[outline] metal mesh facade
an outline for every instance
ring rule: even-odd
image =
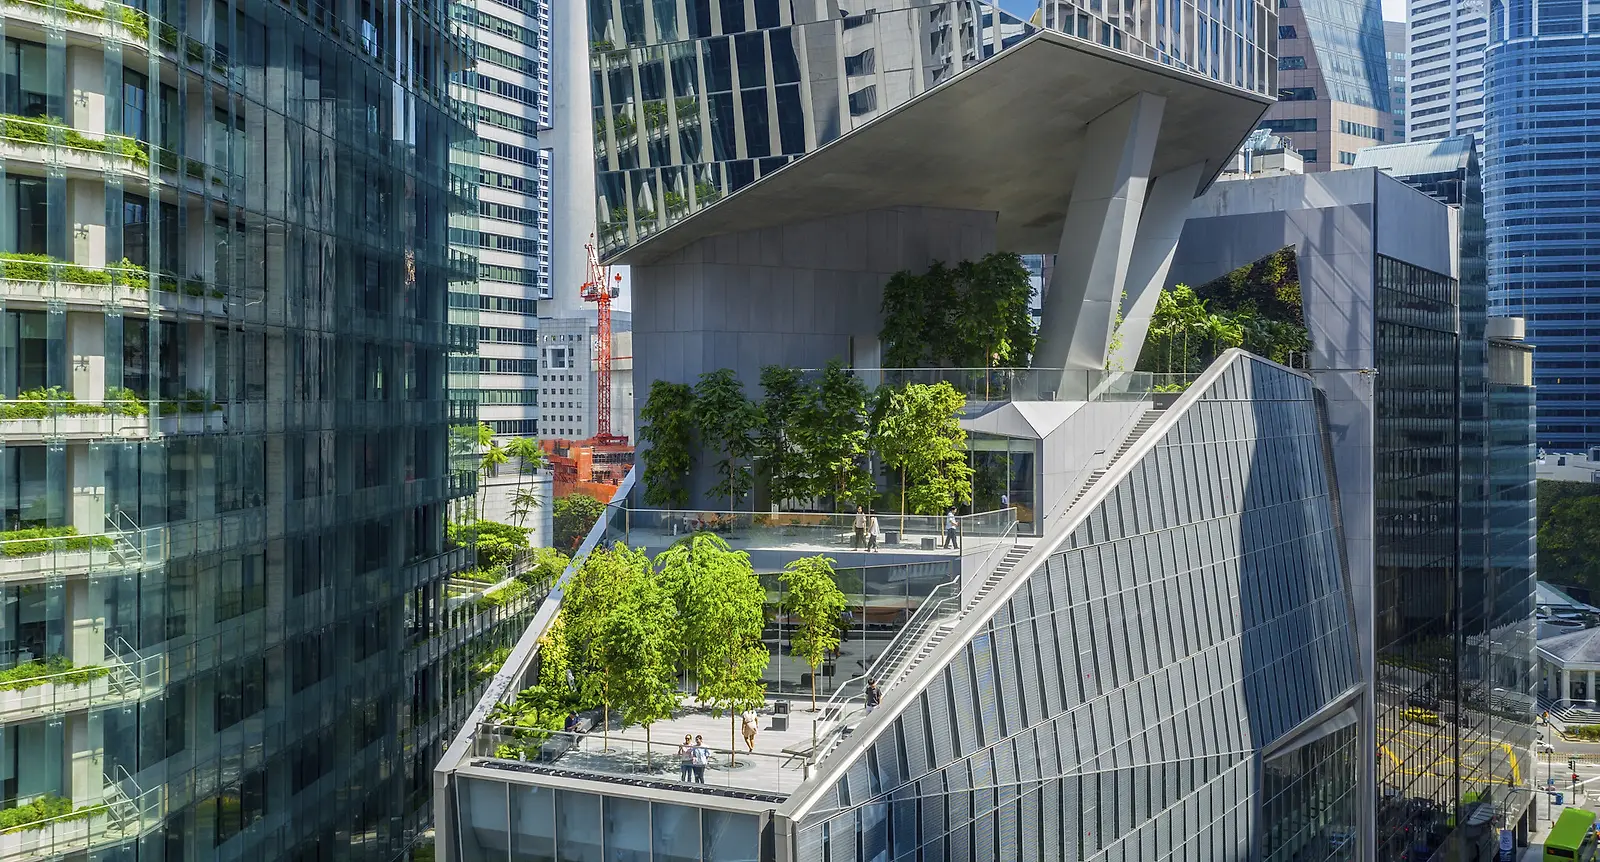
[[[1240,356],[1165,432],[1067,538],[942,666],[931,662],[916,673],[932,676],[911,700],[884,705],[899,712],[798,827],[798,860],[850,860],[1347,858],[1357,823],[1355,734],[1350,713],[1311,744],[1274,752],[1265,778],[1258,754],[1359,685],[1349,607],[1322,433],[1310,380],[1259,360]]]

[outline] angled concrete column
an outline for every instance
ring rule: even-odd
[[[1206,163],[1200,162],[1157,177],[1152,181],[1139,224],[1121,299],[1122,321],[1120,342],[1108,358],[1106,367],[1112,370],[1134,371],[1159,295],[1163,289],[1196,191],[1205,172]],[[1117,310],[1113,307],[1113,322]]]
[[[1150,169],[1165,105],[1165,97],[1141,92],[1089,124],[1059,246],[1056,265],[1045,301],[1035,367],[1103,370],[1117,305],[1124,285],[1146,195]]]

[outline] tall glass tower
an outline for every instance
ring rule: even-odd
[[[488,624],[445,593],[450,573],[468,565],[467,550],[445,546],[446,507],[474,487],[449,461],[448,426],[475,421],[474,401],[451,387],[477,381],[447,373],[447,355],[472,350],[471,332],[451,323],[447,292],[472,280],[472,259],[450,252],[449,228],[472,228],[476,197],[449,169],[452,150],[471,141],[471,118],[452,95],[452,81],[472,55],[441,4],[202,2],[72,3],[49,0],[6,7],[0,130],[0,485],[5,527],[0,544],[0,807],[18,810],[3,847],[20,858],[213,859],[392,859],[426,821],[430,767],[456,704],[474,694],[462,647]]]
[[[1584,19],[1582,3],[1495,0],[1491,7],[1487,72],[1485,195],[1491,313],[1526,318],[1528,341],[1536,347],[1535,380],[1538,402],[1538,443],[1558,451],[1574,451],[1600,441],[1600,356],[1589,358],[1600,330],[1588,328],[1587,303],[1600,300],[1600,278],[1589,267],[1597,267],[1595,222],[1600,222],[1600,201],[1585,182],[1596,167],[1593,144],[1581,132],[1589,123],[1600,122],[1600,108],[1572,95],[1570,82],[1587,74],[1600,60],[1600,18]]]
[[[1303,157],[1308,173],[1352,166],[1361,148],[1384,142],[1390,133],[1390,84],[1380,3],[1376,0],[1280,0],[1276,27],[1277,103],[1270,108],[1259,126],[1290,138]]]

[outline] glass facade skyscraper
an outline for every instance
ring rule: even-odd
[[[0,312],[0,487],[5,509],[0,595],[0,805],[29,821],[4,835],[6,852],[34,858],[177,859],[390,859],[425,825],[438,742],[478,687],[463,647],[518,607],[481,610],[447,594],[449,574],[470,565],[469,550],[445,545],[446,508],[473,490],[471,470],[456,470],[447,447],[449,425],[475,422],[475,372],[449,369],[448,356],[471,353],[474,338],[446,302],[451,286],[472,284],[472,260],[450,250],[450,229],[470,229],[477,218],[475,187],[449,164],[471,140],[471,115],[451,88],[473,51],[443,6],[158,1],[131,5],[31,2],[9,5],[0,23],[6,55],[0,98]]]
[[[1596,329],[1589,327],[1588,305],[1600,300],[1600,282],[1594,276],[1596,237],[1593,225],[1600,220],[1600,200],[1586,182],[1594,167],[1594,145],[1581,131],[1600,117],[1593,102],[1574,96],[1570,81],[1583,77],[1600,62],[1600,18],[1585,18],[1582,4],[1497,0],[1490,5],[1488,58],[1486,62],[1485,165],[1486,223],[1490,238],[1489,275],[1491,312],[1526,319],[1528,341],[1536,347],[1535,382],[1538,392],[1538,443],[1555,451],[1579,451],[1600,441],[1600,359],[1593,356]]]
[[[1359,149],[1386,141],[1390,130],[1390,86],[1381,8],[1378,0],[1283,0],[1278,4],[1277,103],[1271,107],[1259,125],[1293,141],[1309,172],[1349,167]]]

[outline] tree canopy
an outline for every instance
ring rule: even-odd
[[[810,496],[832,498],[837,509],[849,501],[865,504],[870,502],[871,478],[864,464],[867,452],[868,428],[865,414],[867,391],[863,383],[835,359],[824,368],[811,395],[795,416],[792,435],[811,470],[807,490]]]
[[[714,497],[728,500],[728,510],[737,510],[744,496],[750,491],[753,481],[748,458],[757,450],[753,436],[759,426],[761,417],[758,409],[744,394],[742,385],[731,370],[724,368],[702,374],[693,391],[693,417],[706,453],[719,457],[714,463],[719,479],[707,492]]]
[[[794,628],[791,637],[791,652],[804,659],[812,669],[812,709],[816,708],[818,671],[829,653],[840,646],[839,622],[846,605],[845,595],[838,587],[832,559],[822,555],[791,560],[779,578],[785,590],[784,607]]]
[[[1540,579],[1549,583],[1587,588],[1593,595],[1600,595],[1600,487],[1583,483],[1546,480],[1539,480],[1537,484],[1538,518],[1537,548]]]
[[[937,261],[922,275],[899,271],[885,285],[882,304],[883,324],[880,334],[885,367],[904,368],[948,366],[974,368],[1027,366],[1037,340],[1030,309],[1032,289],[1030,275],[1018,254],[996,251],[976,261],[962,261],[951,267]]]
[[[812,394],[798,369],[770,364],[761,371],[761,383],[764,393],[759,412],[756,435],[756,446],[760,459],[760,466],[767,479],[769,497],[774,503],[807,497],[811,487],[810,462],[800,441],[803,435],[797,435],[800,415],[810,406]]]
[[[675,598],[683,624],[683,648],[698,684],[697,699],[720,711],[735,713],[763,704],[765,691],[761,676],[771,656],[761,638],[766,596],[746,553],[732,550],[718,535],[698,532],[682,539],[656,557],[664,588]],[[730,721],[730,749],[737,738]]]
[[[485,570],[508,565],[518,552],[529,549],[529,529],[487,520],[480,520],[464,524],[451,524],[447,526],[447,537],[453,544],[474,547],[476,555],[476,567]]]
[[[595,523],[605,514],[606,504],[589,495],[579,492],[574,492],[556,500],[552,512],[552,546],[560,550],[571,551],[578,547]]]
[[[682,509],[689,505],[689,491],[685,481],[693,465],[692,442],[694,426],[694,392],[689,385],[656,380],[652,384],[645,404],[639,412],[639,439],[649,445],[639,454],[644,466],[643,478],[645,485],[644,500],[647,505]]]
[[[1138,370],[1165,373],[1196,373],[1206,367],[1225,350],[1236,346],[1286,365],[1298,365],[1311,346],[1303,315],[1296,260],[1293,248],[1285,248],[1194,289],[1183,283],[1161,293],[1137,366]]]
[[[940,514],[957,503],[970,503],[973,471],[967,460],[966,432],[959,424],[959,415],[966,398],[945,381],[934,385],[912,384],[882,393],[874,425],[873,446],[888,467],[900,472],[903,511],[924,514]]]

